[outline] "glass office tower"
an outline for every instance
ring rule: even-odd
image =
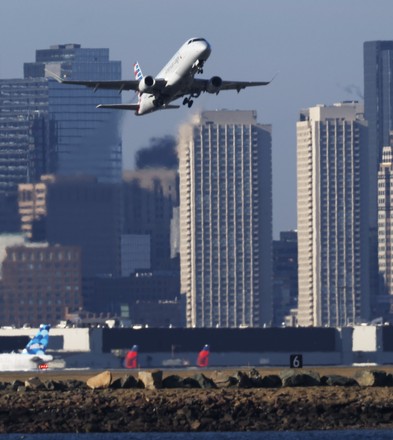
[[[378,210],[377,201],[379,196],[377,192],[378,168],[381,163],[383,147],[390,145],[390,133],[393,128],[393,41],[369,41],[364,43],[364,99],[365,117],[368,122],[369,180],[369,207],[370,223],[372,234],[370,235],[371,291],[383,293],[384,287],[378,275],[378,242],[383,241],[383,237],[378,236],[377,215]]]
[[[54,122],[50,120],[48,110],[48,81],[44,78],[35,78],[31,79],[0,79],[0,232],[19,232],[19,220],[17,202],[18,183],[38,182],[41,175],[52,172],[56,155],[56,128]]]
[[[364,43],[364,82],[365,116],[368,122],[369,136],[371,142],[378,152],[377,159],[379,163],[382,158],[382,147],[390,144],[390,132],[393,128],[393,41],[373,41]]]
[[[97,104],[114,103],[121,103],[121,95],[115,90],[94,90],[81,86],[61,84],[50,78],[50,72],[64,78],[78,80],[121,80],[121,61],[109,61],[109,49],[101,48],[96,49],[82,48],[79,44],[51,45],[50,49],[36,50],[36,62],[24,64],[24,78],[41,78],[46,77],[48,81],[48,107],[50,118],[55,121],[57,129],[57,154],[56,173],[63,175],[89,174],[97,177],[100,182],[120,182],[122,166],[122,149],[119,125],[121,113],[103,109],[96,109]]]

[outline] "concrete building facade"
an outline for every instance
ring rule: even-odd
[[[179,143],[181,292],[187,297],[187,327],[256,327],[270,324],[272,316],[271,294],[272,284],[272,187],[271,164],[271,126],[258,124],[255,111],[223,111],[202,112],[191,122],[183,125],[180,130]]]
[[[2,263],[0,286],[0,324],[22,326],[25,322],[38,327],[42,323],[56,324],[65,317],[66,310],[77,310],[83,305],[81,287],[81,253],[79,247],[61,246],[51,246],[47,244],[26,244],[7,247],[5,257]]]
[[[363,117],[363,107],[357,103],[341,103],[330,106],[317,106],[301,112],[300,120],[297,124],[297,173],[298,243],[299,289],[298,322],[300,326],[342,326],[357,323],[370,317],[369,269],[369,229],[367,132],[366,123]]]

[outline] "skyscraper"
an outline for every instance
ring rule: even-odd
[[[1,213],[0,224],[0,231],[19,231],[19,221],[17,213],[17,196],[18,184],[38,181],[41,175],[53,169],[55,157],[56,133],[54,122],[50,120],[48,109],[48,85],[47,80],[40,78],[35,79],[8,79],[0,80],[0,209]]]
[[[24,78],[46,78],[48,82],[48,108],[50,119],[55,121],[57,129],[57,154],[56,173],[64,175],[87,174],[95,176],[101,182],[121,183],[122,157],[122,148],[119,130],[120,113],[96,108],[99,103],[121,103],[121,97],[117,91],[101,89],[95,91],[81,86],[67,85],[61,84],[50,78],[50,73],[76,80],[117,80],[121,78],[121,61],[109,61],[109,49],[101,48],[96,49],[84,48],[77,44],[53,45],[50,49],[36,50],[36,62],[24,64]]]
[[[369,211],[373,233],[370,237],[370,254],[372,291],[386,293],[382,280],[378,276],[378,272],[381,273],[381,268],[378,268],[378,262],[381,263],[378,247],[382,246],[382,238],[376,231],[381,228],[377,223],[377,213],[379,208],[377,204],[380,195],[377,180],[378,168],[381,164],[383,153],[383,147],[390,145],[390,133],[393,127],[393,41],[370,41],[364,43],[364,95],[365,117],[368,122],[369,166],[369,188],[370,206]],[[391,246],[387,241],[384,246]]]
[[[378,262],[379,272],[381,279],[381,293],[385,298],[386,302],[391,304],[388,309],[392,314],[391,308],[393,304],[393,249],[392,245],[393,241],[393,219],[392,215],[393,199],[393,161],[392,146],[386,146],[383,148],[382,159],[379,169],[378,176]]]
[[[377,153],[375,164],[376,168],[382,157],[382,147],[389,144],[390,131],[393,130],[393,103],[392,99],[393,93],[393,41],[372,41],[364,43],[364,87],[365,117],[368,122],[369,137],[371,150]]]
[[[280,326],[288,320],[287,317],[291,315],[291,310],[296,309],[298,301],[298,265],[297,230],[285,231],[280,232],[280,240],[273,240],[273,326]]]
[[[362,107],[359,103],[342,103],[331,106],[317,106],[301,112],[300,120],[297,124],[298,242],[299,289],[298,318],[299,326],[341,326],[356,323],[369,317],[370,310],[369,283],[369,235],[367,130]]]
[[[271,126],[257,123],[255,111],[212,111],[198,114],[193,121],[181,127],[179,142],[181,292],[186,295],[187,307],[187,327],[253,327],[270,324],[272,311],[271,299],[272,257],[271,253],[272,239],[272,187],[271,164]]]
[[[48,85],[45,79],[6,79],[0,81],[0,192],[8,194],[16,194],[18,183],[37,182],[41,175],[50,171],[56,142],[54,126],[49,124],[48,107]]]
[[[173,207],[178,205],[177,171],[160,168],[149,168],[141,170],[128,171],[123,174],[124,225],[123,229],[125,234],[147,234],[150,238],[151,268],[157,270],[171,269],[170,240],[170,227],[173,214]]]

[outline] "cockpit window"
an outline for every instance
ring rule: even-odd
[[[193,38],[195,39],[190,39],[187,44],[189,44],[193,42],[200,41],[205,41],[205,39],[203,38]]]

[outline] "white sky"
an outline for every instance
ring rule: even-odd
[[[259,122],[273,124],[273,226],[275,239],[281,230],[296,228],[296,123],[300,109],[320,104],[331,104],[342,100],[359,99],[363,92],[363,42],[374,40],[393,40],[393,0],[151,0],[147,2],[138,0],[0,0],[0,78],[23,78],[23,62],[34,61],[36,49],[43,49],[55,44],[78,43],[85,47],[109,47],[111,60],[122,60],[123,78],[133,77],[132,66],[137,59],[145,75],[156,74],[184,41],[191,37],[205,37],[212,45],[212,54],[205,65],[203,77],[218,75],[229,80],[267,80],[279,73],[270,86],[240,92],[222,92],[218,96],[205,94],[196,100],[192,110],[232,109],[257,110]],[[179,124],[187,120],[190,110],[183,106],[180,110],[163,111],[142,117],[135,117],[132,112],[125,112],[123,119],[123,155],[125,168],[133,168],[134,152],[148,144],[150,137],[177,133]],[[130,100],[131,94],[123,98]]]

